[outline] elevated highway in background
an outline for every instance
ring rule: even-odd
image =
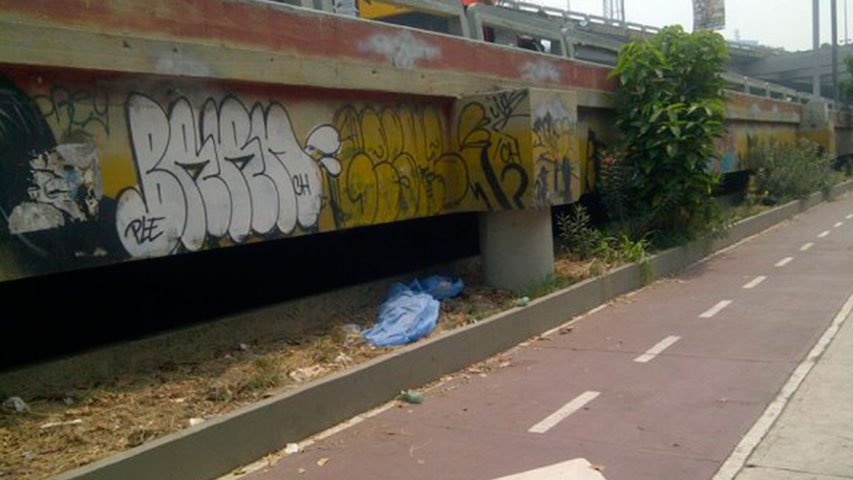
[[[786,86],[802,91],[811,91],[814,52],[810,51],[802,51],[800,52],[777,52],[740,65],[739,71],[745,75]],[[821,79],[821,93],[827,97],[833,97],[831,48],[825,44],[818,52],[818,73]],[[845,57],[853,55],[853,44],[839,45],[838,50],[839,67],[838,65],[839,81],[849,80],[850,76],[846,69],[843,61]]]

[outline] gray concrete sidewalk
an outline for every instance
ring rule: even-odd
[[[791,398],[782,414],[748,459],[744,468],[735,480],[806,480],[853,479],[853,320],[850,314],[823,355]]]

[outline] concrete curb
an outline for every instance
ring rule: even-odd
[[[645,285],[642,265],[632,264],[617,268],[600,277],[589,279],[531,302],[528,306],[508,310],[483,321],[414,344],[368,362],[348,371],[335,374],[216,419],[55,477],[54,480],[112,480],[116,479],[199,480],[215,478],[283,447],[289,442],[299,441],[392,399],[403,389],[424,384],[513,347],[531,337],[551,329],[619,295],[638,289]],[[670,275],[695,263],[715,251],[725,248],[783,221],[822,202],[824,194],[815,194],[803,200],[794,201],[736,223],[723,239],[702,239],[658,253],[649,259],[649,264],[657,277]],[[853,189],[853,180],[834,187],[829,196],[833,198]]]

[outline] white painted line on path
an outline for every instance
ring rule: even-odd
[[[669,347],[678,341],[682,337],[678,336],[668,336],[643,354],[634,359],[634,362],[641,363],[646,363],[650,361]]]
[[[849,219],[853,219],[853,214],[848,214],[845,218],[849,220]]]
[[[545,433],[567,417],[583,407],[598,396],[601,392],[591,391],[586,391],[568,403],[546,418],[529,429],[528,432],[533,433]]]
[[[786,257],[775,264],[776,267],[783,267],[789,263],[793,260],[793,257]]]
[[[834,224],[834,228],[838,228],[844,225],[844,222],[838,222]]]
[[[810,249],[814,244],[813,242],[809,242],[800,247],[800,251],[806,251]]]
[[[829,235],[830,231],[828,230],[821,232],[818,236],[819,238],[823,238]]]
[[[756,278],[741,287],[744,289],[751,289],[755,287],[765,280],[766,280],[767,276],[757,276]]]
[[[776,398],[767,408],[759,419],[742,439],[715,475],[712,480],[732,480],[742,469],[751,454],[768,432],[784,409],[791,397],[797,390],[853,310],[853,294],[851,294],[830,325],[803,361],[788,380]]]
[[[501,477],[493,480],[607,480],[588,460],[581,458],[576,459],[547,466],[508,476]]]
[[[700,318],[711,318],[728,306],[733,302],[730,300],[723,300],[719,302],[714,306],[710,309],[699,315]]]

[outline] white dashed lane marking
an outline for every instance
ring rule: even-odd
[[[830,231],[828,230],[821,232],[818,236],[819,238],[823,238],[829,235]]]
[[[678,336],[669,336],[659,342],[643,354],[634,359],[634,362],[641,363],[646,363],[652,360],[658,355],[678,341],[682,337]]]
[[[800,247],[800,251],[806,251],[810,249],[814,244],[813,242],[809,242]]]
[[[742,288],[747,289],[751,289],[755,287],[765,280],[766,280],[767,276],[757,276],[756,278],[744,285],[743,286]]]
[[[586,391],[568,403],[546,418],[529,429],[528,432],[533,433],[545,433],[570,415],[579,410],[598,396],[601,392],[591,391]]]
[[[844,222],[838,222],[834,224],[834,228],[838,228],[844,225]]]
[[[793,257],[786,257],[775,264],[776,267],[783,267],[789,263],[793,260]]]
[[[710,309],[699,315],[700,318],[711,318],[717,314],[733,302],[730,300],[723,300],[719,302],[714,306]]]

